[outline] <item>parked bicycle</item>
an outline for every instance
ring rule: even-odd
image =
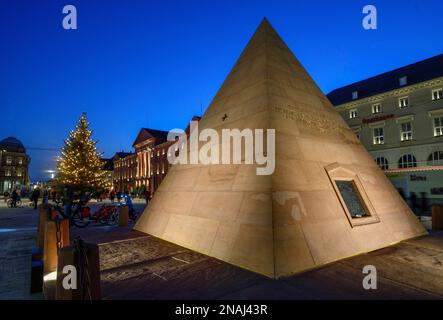
[[[88,219],[97,221],[102,224],[113,225],[117,224],[118,218],[118,211],[116,206],[114,205],[108,205],[104,204],[93,214],[89,214],[90,218]]]
[[[61,217],[65,219],[69,219],[71,227],[73,225],[79,228],[83,228],[89,225],[89,222],[83,214],[83,210],[85,207],[80,203],[74,204],[71,209],[71,214],[66,213],[63,206],[59,205],[61,204],[57,202],[56,203],[53,207]]]
[[[14,206],[14,202],[12,198],[9,198],[7,201],[7,207],[10,208],[17,207],[21,207],[22,203],[20,198],[19,198],[15,201],[15,205]]]

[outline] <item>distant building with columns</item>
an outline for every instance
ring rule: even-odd
[[[142,128],[139,132],[133,144],[134,153],[130,153],[120,152],[115,155],[113,159],[114,163],[114,191],[132,191],[137,188],[149,190],[153,195],[167,174],[170,166],[168,159],[168,149],[176,141],[167,141],[168,131],[146,128]],[[200,117],[194,116],[191,121],[199,121]],[[185,131],[189,136],[189,124]]]

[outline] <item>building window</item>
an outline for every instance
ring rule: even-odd
[[[5,168],[5,176],[11,176],[11,169],[7,168],[6,170]]]
[[[6,163],[7,165],[11,165],[12,163],[12,157],[11,156],[7,156],[6,159]]]
[[[19,157],[18,160],[18,164],[21,165],[23,164],[23,158]]]
[[[408,107],[409,103],[408,97],[401,97],[403,98],[399,98],[399,108],[403,108]]]
[[[17,171],[17,175],[18,177],[22,177],[22,168],[18,168]]]
[[[376,104],[372,105],[372,114],[376,114],[381,113],[381,104]]]
[[[157,152],[157,158],[160,154],[160,151],[158,149]]]
[[[358,117],[358,113],[357,109],[353,109],[349,111],[349,118],[352,119],[356,118]]]
[[[407,76],[402,76],[404,77],[400,77],[399,80],[399,85],[401,86],[405,86],[407,83]]]
[[[352,91],[352,98],[353,100],[358,99],[358,91],[354,91],[353,93]]]
[[[399,162],[399,168],[408,168],[417,167],[417,162],[415,156],[414,156],[410,154],[407,154],[400,157]]]
[[[401,141],[407,141],[412,140],[413,133],[412,132],[412,123],[410,122],[405,122],[400,124],[401,127],[400,130]]]
[[[442,117],[438,117],[434,118],[434,136],[443,136],[443,115]]]
[[[375,160],[377,164],[380,168],[380,169],[385,170],[389,169],[388,160],[384,157],[377,157]]]
[[[432,100],[439,100],[443,98],[443,88],[439,88],[439,89],[432,90]]]
[[[383,127],[373,128],[373,144],[377,145],[382,144],[384,144],[384,129]]]
[[[165,149],[162,149],[162,155],[165,155]]]
[[[443,151],[436,151],[432,153],[431,153],[428,158],[428,165],[434,166],[439,165],[443,165]]]

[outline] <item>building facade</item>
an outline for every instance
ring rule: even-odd
[[[167,173],[169,166],[166,155],[169,147],[173,142],[167,140],[168,131],[164,131],[146,128],[142,128],[134,142],[133,146],[137,155],[137,166],[136,187],[148,190],[153,194],[160,184],[162,180]]]
[[[103,164],[102,170],[103,172],[103,177],[102,177],[104,188],[108,190],[113,190],[114,178],[114,163],[113,158],[102,158]]]
[[[380,167],[398,189],[404,192],[406,197],[410,197],[413,192],[418,198],[429,198],[432,203],[443,203],[443,55],[439,55],[332,91],[328,96],[349,126],[355,133]]]
[[[135,180],[137,165],[136,158],[136,154],[124,152],[117,152],[112,159],[113,161],[113,167],[114,171],[113,176],[113,187],[115,192],[120,192],[131,191],[135,186]]]
[[[29,169],[30,157],[26,154],[26,150],[22,143],[17,139],[12,136],[0,141],[0,193],[9,192],[16,187],[19,191],[20,190],[29,184]]]
[[[151,196],[155,192],[169,171],[170,166],[168,158],[169,147],[176,142],[167,140],[168,132],[149,128],[142,128],[133,143],[134,153],[129,153],[121,152],[116,154],[113,159],[114,169],[114,189],[116,192],[133,191],[136,189],[141,190],[147,190],[151,192]],[[194,116],[191,121],[199,121],[200,117]],[[189,137],[189,124],[185,131]],[[179,150],[174,151],[179,153]]]

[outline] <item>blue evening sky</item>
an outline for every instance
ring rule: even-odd
[[[441,40],[443,1],[419,0],[374,0],[301,1],[217,0],[193,1],[103,0],[0,0],[0,139],[13,135],[25,143],[31,157],[31,180],[49,179],[45,170],[54,169],[57,152],[34,150],[38,148],[59,149],[83,111],[87,113],[100,149],[108,157],[121,150],[129,151],[140,128],[145,127],[167,130],[178,127],[185,127],[192,115],[199,115],[208,105],[261,20],[266,16],[324,92],[420,60],[443,53],[443,44]],[[378,30],[365,31],[362,27],[362,8],[367,4],[374,4],[378,10]],[[62,26],[62,7],[68,4],[74,4],[78,11],[78,30],[64,30]]]

